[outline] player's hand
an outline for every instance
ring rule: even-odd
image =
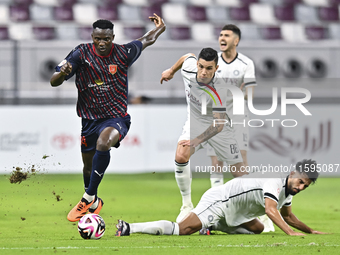
[[[61,73],[65,75],[69,75],[72,71],[72,66],[70,62],[66,62],[60,69],[60,73]]]
[[[329,234],[324,232],[314,230],[310,233],[313,234]]]
[[[179,145],[185,146],[189,146],[194,147],[194,148],[198,146],[201,142],[199,139],[196,138],[192,140],[184,140],[179,142]]]
[[[162,72],[162,74],[160,82],[162,85],[163,81],[167,81],[171,80],[174,76],[174,74],[172,70],[172,68],[169,68]]]
[[[156,27],[160,27],[165,26],[164,20],[161,17],[154,13],[153,16],[149,16],[150,21],[153,21]]]

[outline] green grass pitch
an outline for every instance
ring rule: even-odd
[[[293,212],[304,222],[312,228],[322,231],[332,233],[328,235],[309,235],[302,237],[289,237],[276,227],[276,233],[266,233],[258,235],[229,235],[220,233],[210,236],[200,236],[196,234],[189,236],[154,236],[139,234],[135,234],[129,237],[114,237],[116,220],[122,218],[128,222],[139,222],[165,219],[174,221],[181,205],[181,199],[173,173],[155,173],[131,175],[120,175],[106,174],[100,186],[99,193],[105,204],[100,214],[106,222],[106,231],[104,237],[99,240],[83,240],[78,233],[76,224],[68,222],[66,218],[67,213],[83,194],[81,175],[64,175],[42,174],[38,173],[20,184],[10,184],[8,175],[0,175],[0,254],[209,254],[286,254],[340,254],[340,179],[319,179],[316,184],[296,196],[293,201]],[[193,202],[197,204],[201,196],[210,186],[209,178],[193,178],[192,191]]]

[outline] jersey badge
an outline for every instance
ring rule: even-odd
[[[237,76],[240,74],[239,70],[234,70],[233,73],[236,77]]]
[[[114,75],[117,71],[117,65],[109,65],[109,70],[112,75]]]

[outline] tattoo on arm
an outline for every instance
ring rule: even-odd
[[[221,132],[225,124],[224,122],[216,122],[214,121],[213,124],[208,127],[202,134],[197,137],[201,142],[202,142],[206,141],[220,132]],[[225,120],[227,118],[228,120],[226,112],[213,112],[213,114],[214,120]]]

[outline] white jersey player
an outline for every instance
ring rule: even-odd
[[[188,107],[188,118],[183,128],[182,134],[179,138],[175,157],[175,177],[182,196],[182,203],[181,212],[175,221],[179,222],[193,209],[193,205],[191,201],[191,173],[189,164],[189,160],[192,154],[206,144],[210,144],[214,149],[219,159],[228,163],[231,167],[233,176],[239,176],[245,174],[239,170],[243,166],[241,154],[237,148],[237,143],[235,139],[233,129],[225,125],[223,129],[220,133],[216,134],[216,127],[210,127],[214,119],[225,118],[220,116],[223,112],[226,116],[225,110],[225,106],[227,102],[227,86],[226,81],[220,78],[215,72],[217,69],[217,53],[214,49],[207,48],[216,53],[216,59],[206,57],[206,50],[203,49],[197,59],[194,55],[190,53],[183,56],[169,69],[165,71],[169,74],[166,77],[162,75],[161,84],[163,80],[170,80],[177,71],[181,68],[181,72],[185,86],[185,90]],[[224,112],[220,109],[215,107],[221,103],[224,107]],[[210,91],[206,91],[202,85],[203,82]],[[207,107],[201,107],[206,102]],[[202,108],[207,112],[202,114]],[[217,93],[210,89],[213,88]]]
[[[253,61],[249,58],[236,50],[237,47],[241,38],[241,32],[239,28],[231,23],[223,27],[220,33],[219,40],[219,44],[221,52],[219,54],[219,68],[217,72],[219,74],[225,79],[228,84],[243,89],[245,96],[245,108],[244,115],[234,115],[230,114],[230,118],[232,119],[235,132],[235,136],[238,143],[238,147],[241,152],[243,162],[246,166],[248,165],[247,156],[248,147],[249,131],[247,124],[249,119],[247,103],[248,89],[251,86],[253,91],[255,86],[257,86],[255,75],[255,70]],[[211,157],[213,166],[217,169],[223,169],[223,161],[218,161],[214,150],[209,146],[207,146],[207,155]],[[210,178],[212,187],[224,184],[222,172],[212,172]],[[229,114],[233,112],[233,100],[230,96],[227,105]]]
[[[190,235],[202,229],[209,229],[222,231],[231,234],[260,234],[264,228],[263,224],[256,217],[265,214],[283,231],[288,235],[301,236],[305,234],[299,232],[295,232],[290,226],[306,233],[317,234],[326,234],[312,229],[298,219],[292,212],[292,200],[293,196],[305,189],[318,178],[318,172],[310,169],[316,170],[316,162],[311,160],[304,160],[297,163],[295,171],[283,177],[279,176],[268,178],[260,173],[254,173],[233,179],[223,185],[209,189],[202,197],[196,208],[180,223],[176,223],[164,220],[152,222],[138,223],[134,223],[130,224],[122,220],[118,220],[116,236],[125,236],[134,233],[143,233],[159,235]]]

